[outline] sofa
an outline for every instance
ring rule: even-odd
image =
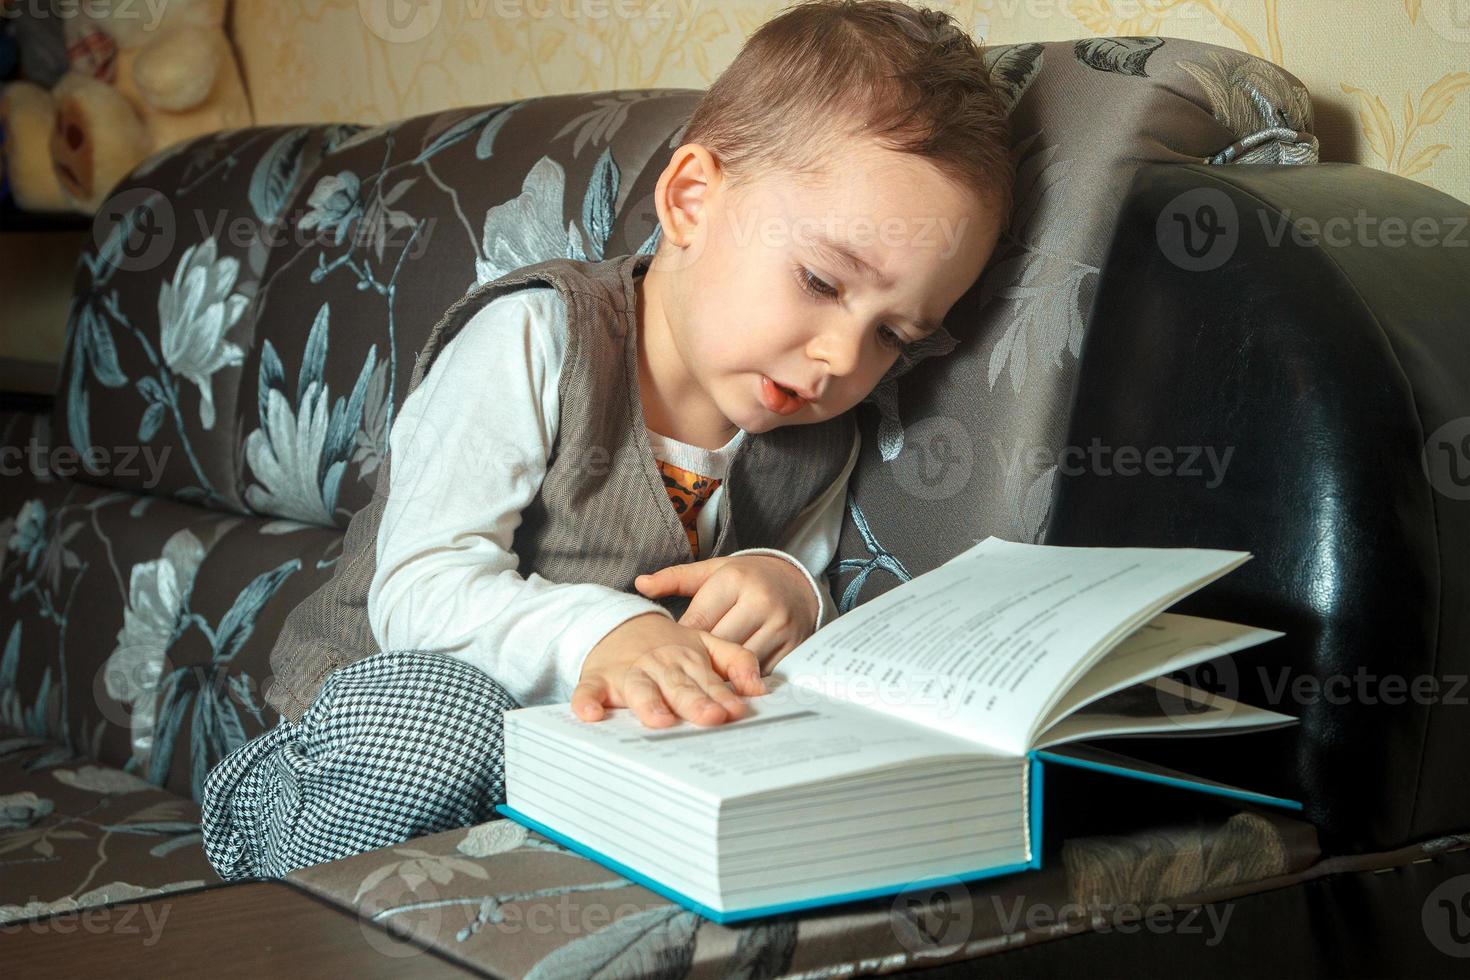
[[[838,555],[826,574],[842,612],[934,567],[988,535],[1046,544],[1226,547],[1252,552],[1251,562],[1172,608],[1282,630],[1284,637],[1196,672],[1195,682],[1302,718],[1292,729],[1222,739],[1118,739],[1117,749],[1305,803],[1299,814],[1071,770],[1050,775],[1041,870],[721,927],[507,819],[455,829],[291,872],[290,882],[488,975],[746,976],[1151,974],[1456,975],[1467,939],[1454,902],[1470,888],[1470,720],[1459,685],[1470,670],[1470,478],[1470,254],[1463,245],[1466,205],[1416,182],[1351,163],[1320,163],[1308,92],[1288,71],[1238,51],[1173,37],[1112,37],[986,47],[986,57],[1011,113],[1018,178],[1010,225],[979,283],[857,410],[863,437]],[[476,283],[551,256],[602,258],[655,247],[654,184],[701,92],[647,89],[572,94],[446,111],[380,125],[257,126],[199,137],[150,157],[114,189],[79,262],[53,398],[7,401],[0,417],[0,583],[0,922],[196,889],[224,888],[200,848],[198,800],[206,772],[233,748],[272,726],[270,650],[288,611],[330,575],[351,513],[367,502],[418,351],[438,313]],[[529,908],[554,905],[566,926],[525,929]]]

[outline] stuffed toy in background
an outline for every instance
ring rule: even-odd
[[[54,107],[46,93],[69,68],[62,21],[45,8],[22,0],[0,0],[0,77],[7,85],[0,88],[0,160],[7,172],[0,184],[0,199],[8,200],[13,196],[9,168],[17,168],[21,173],[20,182],[27,190],[38,189],[39,193],[20,206],[39,210],[56,210],[66,206],[50,163],[49,140],[31,141],[40,145],[17,147],[8,153],[4,145],[8,139],[4,91],[10,82],[25,81],[33,84],[17,90],[17,101],[8,110],[26,117],[20,128],[31,132],[38,125],[48,134]]]
[[[252,118],[234,52],[225,33],[226,0],[171,0],[162,4],[95,0],[83,5],[68,4],[71,14],[63,19],[70,68],[50,90],[29,82],[10,83],[0,98],[0,124],[6,128],[5,155],[16,203],[27,210],[71,210],[93,214],[112,187],[146,157],[176,142],[209,132],[248,125]]]
[[[48,6],[24,0],[0,0],[0,35],[13,46],[18,70],[14,77],[33,82],[49,90],[69,68],[63,22],[50,14]],[[12,78],[0,55],[0,77],[8,81]]]

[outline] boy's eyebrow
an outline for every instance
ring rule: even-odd
[[[861,256],[842,243],[818,235],[811,238],[811,243],[821,250],[828,253],[851,271],[870,279],[874,279],[884,285],[888,285],[888,279]],[[926,317],[911,318],[912,326],[925,337],[939,329],[939,324]]]
[[[887,279],[879,271],[856,252],[846,245],[822,236],[815,236],[811,241],[817,247],[829,253],[852,271],[871,279],[875,279],[887,286]]]

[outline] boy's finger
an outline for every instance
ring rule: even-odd
[[[678,624],[694,630],[714,632],[717,625],[721,626],[720,635],[730,639],[736,639],[731,633],[741,627],[737,619],[730,619],[732,611],[739,609],[739,589],[727,584],[713,583],[696,593],[678,620]]]
[[[678,714],[693,723],[707,726],[719,724],[744,713],[744,706],[710,664],[708,654],[702,651],[692,651],[689,660],[668,665],[659,678],[665,696]]]
[[[769,673],[775,666],[796,644],[790,640],[782,637],[783,630],[768,623],[763,624],[742,644],[757,656],[762,673]]]
[[[667,594],[694,595],[704,583],[720,566],[730,559],[726,556],[669,566],[652,573],[641,575],[635,578],[634,584],[640,593],[650,596],[658,596]]]
[[[713,558],[707,558],[703,561],[687,561],[683,564],[672,564],[654,572],[640,574],[634,581],[634,588],[645,595],[694,595],[713,570],[708,567]]]
[[[605,679],[597,677],[580,680],[572,692],[571,707],[574,715],[585,721],[601,721],[606,715],[604,704],[608,691]]]
[[[737,692],[746,696],[757,696],[767,692],[761,677],[761,665],[758,656],[751,650],[742,645],[711,634],[706,634],[710,658],[716,669],[734,685]]]
[[[661,690],[663,680],[640,668],[630,668],[622,676],[622,694],[627,705],[646,727],[666,727],[674,723],[676,719]]]
[[[712,664],[707,661],[702,676],[698,678],[708,697],[724,709],[726,716],[723,720],[734,720],[748,715],[748,708],[742,697],[729,687],[729,682],[714,669]]]

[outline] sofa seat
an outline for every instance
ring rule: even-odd
[[[588,975],[626,967],[633,976],[655,972],[658,964],[678,963],[677,976],[723,976],[733,961],[759,964],[762,977],[841,967],[841,973],[887,972],[966,959],[1088,930],[1116,915],[1124,917],[1207,893],[1250,894],[1321,864],[1316,832],[1310,824],[1279,812],[1142,786],[1133,794],[1144,826],[1121,812],[1106,817],[1077,804],[1100,797],[1098,776],[1067,771],[1048,778],[1059,805],[1047,818],[1048,850],[1041,871],[978,882],[945,882],[895,895],[722,927],[506,818],[443,832],[291,872],[288,878],[324,899],[494,975]],[[0,864],[26,873],[0,875],[0,924],[221,882],[203,855],[196,802],[43,738],[0,725]]]
[[[1281,813],[1178,794],[1173,815],[1125,833],[1060,837],[1039,871],[968,883],[956,881],[847,904],[720,926],[507,818],[458,829],[291,872],[288,879],[397,933],[495,976],[840,976],[914,969],[966,959],[1088,930],[1115,913],[1123,917],[1197,894],[1234,888],[1244,892],[1311,867],[1320,857],[1313,827]]]
[[[0,923],[100,905],[219,882],[201,847],[198,804],[122,770],[74,753],[52,741],[0,725],[0,868]]]

